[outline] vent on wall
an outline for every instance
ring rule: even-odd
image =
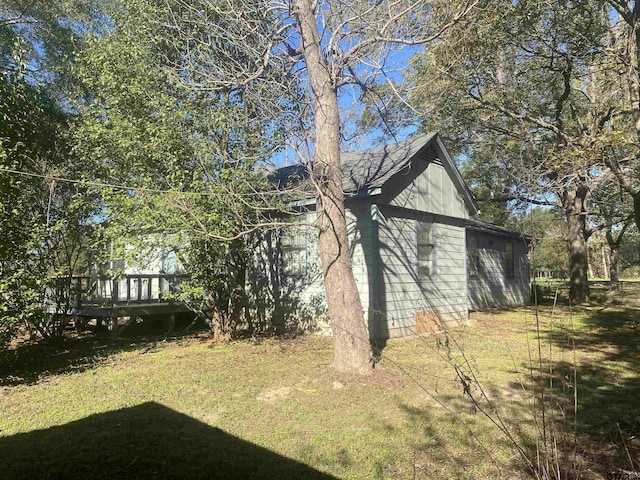
[[[441,323],[440,317],[437,311],[432,309],[428,310],[421,310],[415,312],[415,316],[416,334],[422,334],[438,332],[443,330],[442,321]]]

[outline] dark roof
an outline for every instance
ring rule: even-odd
[[[283,167],[277,169],[268,174],[268,179],[269,183],[277,188],[281,189],[295,185],[308,178],[310,176],[306,166],[299,164]]]
[[[430,133],[425,135],[419,135],[400,142],[357,151],[343,153],[341,158],[344,188],[344,192],[351,195],[366,194],[373,189],[380,188],[394,175],[398,173],[409,164],[412,158],[438,134]],[[305,165],[294,165],[278,169],[270,177],[270,181],[278,187],[284,187],[294,185],[308,178],[309,173]]]
[[[436,131],[426,134],[418,134],[400,142],[352,152],[343,153],[341,158],[343,178],[343,190],[347,196],[363,196],[379,194],[382,187],[394,176],[404,171],[409,172],[413,160],[430,162],[436,157],[442,164],[467,205],[470,214],[474,215],[478,210],[477,205],[455,165],[445,148]],[[309,171],[305,165],[294,165],[278,169],[269,176],[269,181],[278,188],[284,188],[293,186],[309,178]]]
[[[358,151],[343,153],[342,158],[342,171],[344,178],[344,192],[356,194],[363,190],[367,191],[376,188],[380,188],[393,176],[407,167],[414,156],[438,134],[430,133],[425,135],[415,136],[400,142]]]

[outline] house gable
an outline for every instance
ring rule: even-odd
[[[409,209],[465,219],[477,213],[478,209],[472,195],[466,186],[453,161],[438,136],[435,136],[416,153],[406,167],[391,178],[382,189],[382,203]]]
[[[495,297],[498,303],[522,302],[527,291],[526,254],[515,241],[519,235],[506,229],[485,224],[471,219],[478,211],[477,205],[438,134],[412,136],[405,141],[361,151],[345,153],[342,158],[347,227],[354,275],[371,337],[381,339],[428,332],[435,325],[455,326],[467,324],[469,308],[479,304],[476,297],[487,294]],[[274,176],[277,186],[287,186],[306,181],[309,170],[302,165],[280,169]],[[483,284],[468,268],[468,238],[474,238],[476,263],[486,267],[481,273]],[[306,297],[322,293],[322,280],[319,276],[316,282],[312,282],[299,292],[303,304],[315,304]],[[291,205],[314,211],[315,199],[309,198]],[[484,249],[484,239],[488,245],[500,245],[501,250],[497,253]],[[469,230],[482,230],[483,240],[469,234]],[[504,265],[504,273],[513,270],[513,275],[502,274],[498,267]],[[309,255],[317,254],[317,250],[310,251]]]
[[[341,159],[341,168],[343,176],[343,187],[346,202],[363,197],[370,197],[374,203],[386,204],[459,218],[468,218],[478,212],[477,205],[454,163],[437,133],[432,133],[414,136],[404,141],[363,150],[343,153]],[[270,182],[280,188],[289,187],[298,183],[308,181],[310,169],[303,165],[294,165],[279,169],[270,176]],[[304,205],[314,204],[315,199],[309,199]]]

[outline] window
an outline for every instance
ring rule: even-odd
[[[514,250],[512,242],[505,242],[505,270],[507,278],[512,278],[515,276],[514,265]]]
[[[283,270],[285,276],[300,278],[307,280],[308,274],[308,252],[307,229],[303,227],[293,228],[287,228],[282,230],[281,242]]]
[[[471,277],[477,277],[479,274],[480,265],[479,246],[479,239],[477,236],[469,237],[469,242],[467,248],[468,274]]]
[[[435,272],[434,255],[435,247],[433,237],[433,231],[434,227],[432,223],[416,221],[417,235],[417,269],[419,277],[427,277],[432,276]]]

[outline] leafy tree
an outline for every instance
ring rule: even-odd
[[[91,0],[5,0],[0,7],[0,70],[6,79],[13,81],[20,79],[26,80],[32,85],[45,85],[57,100],[63,100],[62,93],[67,90],[69,66],[73,59],[74,50],[81,46],[82,33],[93,25],[91,20],[99,16],[99,2],[95,3]]]
[[[511,190],[510,186],[512,181],[508,172],[497,161],[487,161],[485,155],[475,150],[473,156],[461,163],[460,172],[479,205],[480,210],[478,216],[485,221],[498,225],[514,229],[516,220],[514,213],[523,204],[514,200],[510,194]]]
[[[4,101],[0,103],[2,134],[0,141],[0,234],[2,238],[0,249],[0,268],[2,279],[0,283],[0,308],[3,313],[2,322],[5,341],[16,325],[27,322],[44,328],[39,329],[44,336],[59,335],[61,331],[48,329],[50,320],[43,311],[45,290],[54,275],[73,276],[77,259],[77,243],[73,241],[92,212],[92,198],[81,185],[57,181],[57,177],[65,177],[74,171],[65,137],[67,126],[67,117],[48,96],[45,88],[32,86],[25,82],[0,82]]]
[[[193,47],[192,43],[175,39],[170,24],[178,6],[142,0],[113,1],[106,13],[110,29],[93,34],[78,59],[74,72],[82,88],[76,104],[79,114],[74,131],[75,151],[87,166],[86,181],[102,183],[103,217],[109,220],[106,232],[115,245],[134,244],[139,249],[155,242],[152,248],[170,248],[179,255],[191,281],[182,285],[183,300],[188,300],[195,309],[208,315],[212,321],[216,340],[229,338],[240,319],[240,309],[245,301],[246,268],[252,231],[277,224],[265,214],[284,203],[276,203],[268,192],[265,172],[257,168],[259,160],[271,155],[280,134],[280,128],[266,112],[259,115],[254,100],[261,94],[241,88],[212,91],[194,88],[176,79],[183,73],[172,68]]]
[[[61,177],[72,177],[78,166],[73,161],[67,140],[69,112],[63,107],[67,95],[66,81],[73,49],[80,40],[73,24],[89,11],[87,6],[80,8],[73,2],[56,3],[40,1],[27,2],[7,1],[0,8],[0,236],[0,319],[1,341],[7,341],[18,325],[28,322],[40,329],[44,336],[58,335],[61,330],[44,311],[45,290],[54,275],[72,275],[78,258],[71,248],[73,240],[93,211],[93,197],[79,184],[57,181]]]
[[[618,81],[612,84],[619,93],[621,105],[611,113],[612,120],[617,123],[617,133],[613,149],[616,153],[605,157],[605,164],[613,173],[621,188],[629,194],[633,202],[634,223],[640,229],[640,153],[640,93],[640,5],[637,1],[617,0],[609,0],[605,3],[610,7],[609,14],[609,39],[605,53],[608,57],[608,64],[611,65],[618,77]]]
[[[603,277],[609,277],[614,288],[619,277],[619,270],[618,265],[620,249],[626,233],[633,222],[634,214],[633,198],[626,194],[624,189],[619,183],[617,176],[611,172],[603,173],[601,179],[592,191],[592,201],[591,220],[593,224],[589,234],[604,232],[602,238],[607,245],[608,255],[608,261],[603,259]]]
[[[620,269],[623,276],[631,276],[638,277],[640,274],[640,235],[634,224],[626,231],[620,246],[619,255]]]
[[[531,254],[532,270],[537,274],[546,275],[550,274],[561,275],[568,271],[568,262],[565,254],[567,241],[566,224],[561,212],[553,209],[537,207],[532,209],[519,218],[517,229],[521,231],[531,239]]]
[[[604,53],[608,30],[608,13],[598,1],[570,2],[541,2],[489,2],[446,34],[434,48],[414,58],[414,100],[430,108],[432,113],[426,123],[444,129],[469,156],[480,155],[478,163],[486,162],[497,167],[508,181],[500,184],[496,196],[502,195],[502,199],[554,206],[564,211],[567,220],[571,295],[574,301],[585,301],[589,292],[587,278],[587,220],[591,187],[603,171],[605,161],[614,152],[619,132],[614,121],[620,98],[615,86],[619,80],[612,61]]]

